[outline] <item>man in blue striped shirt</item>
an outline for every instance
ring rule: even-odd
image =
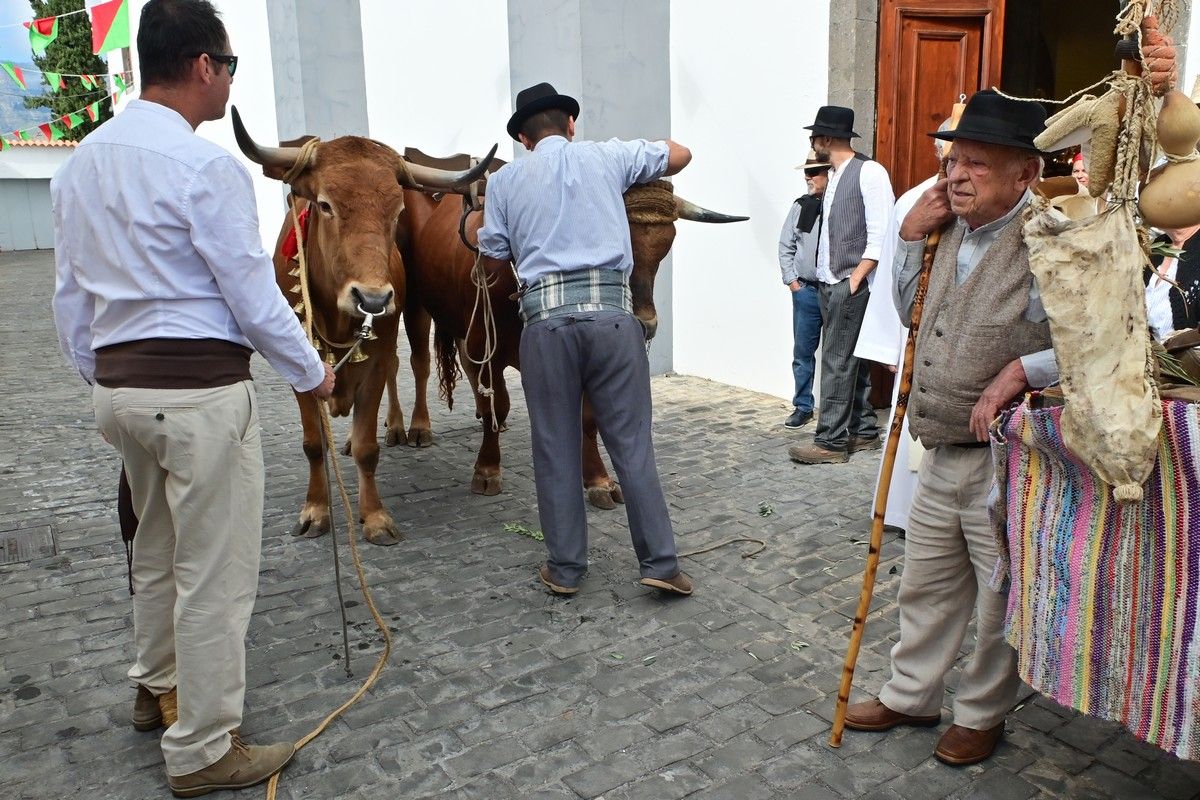
[[[587,532],[581,468],[581,403],[586,392],[624,492],[631,534],[644,585],[683,595],[692,593],[691,581],[679,568],[672,528],[656,467],[651,432],[651,397],[643,328],[632,313],[628,279],[634,261],[622,194],[631,186],[677,173],[691,160],[690,150],[671,141],[573,142],[579,102],[542,83],[519,92],[507,132],[532,154],[507,165],[489,178],[484,223],[477,240],[489,270],[504,269],[513,261],[521,288],[520,312],[525,325],[520,347],[522,382],[530,415],[539,518],[548,550],[548,560],[539,570],[540,581],[559,595],[575,594],[587,568]]]

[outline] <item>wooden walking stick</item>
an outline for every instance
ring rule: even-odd
[[[908,335],[899,379],[900,383],[894,412],[888,435],[875,499],[871,534],[861,590],[838,693],[830,741],[831,747],[840,747],[855,667],[865,630],[866,617],[869,612],[880,558],[885,516],[892,475],[912,384],[916,343],[933,261],[942,233],[939,229],[928,236],[923,254],[922,267],[912,308]],[[954,130],[965,107],[962,102],[954,104],[949,130]],[[946,177],[944,158],[939,166],[939,179]]]

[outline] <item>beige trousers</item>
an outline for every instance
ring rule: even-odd
[[[1014,704],[1018,685],[1015,653],[1003,638],[1006,597],[986,586],[996,564],[997,552],[987,513],[987,498],[994,475],[989,449],[941,447],[926,452],[920,470],[906,535],[904,565],[899,592],[900,640],[892,650],[892,676],[879,693],[880,700],[892,710],[915,715],[939,714],[945,696],[944,678],[956,660],[974,610],[976,618],[976,643],[974,653],[962,672],[953,703],[955,724],[982,731],[1000,723]]]
[[[244,641],[257,590],[261,540],[264,477],[257,403],[252,382],[246,381],[224,387],[194,390],[112,389],[96,386],[92,398],[99,428],[122,454],[139,523],[133,553],[135,662],[128,676],[157,695],[177,687],[179,718],[162,736],[161,745],[168,774],[180,777],[218,761],[230,748],[228,731],[241,725],[245,680]]]

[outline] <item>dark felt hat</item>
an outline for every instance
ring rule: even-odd
[[[1046,110],[1037,102],[1012,99],[1004,96],[994,90],[986,89],[975,93],[968,101],[956,129],[930,133],[929,135],[938,139],[954,141],[959,139],[1001,145],[1039,153],[1034,141],[1045,129]]]
[[[516,141],[523,123],[537,113],[552,109],[562,110],[570,116],[577,119],[579,114],[579,104],[574,98],[558,93],[551,84],[543,82],[522,90],[517,95],[515,105],[516,109],[507,124],[507,132]]]
[[[854,112],[850,108],[835,106],[823,106],[818,111],[814,123],[804,128],[810,130],[813,136],[827,136],[847,139],[860,136],[852,130],[854,123]]]

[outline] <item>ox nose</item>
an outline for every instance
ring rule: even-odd
[[[385,313],[394,293],[390,288],[385,290],[372,289],[355,286],[349,291],[357,306],[367,313],[377,315]]]

